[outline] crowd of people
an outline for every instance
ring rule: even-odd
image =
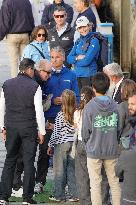
[[[0,205],[8,205],[10,196],[16,196],[16,192],[20,192],[23,199],[22,204],[26,205],[38,203],[33,199],[33,194],[38,194],[43,192],[49,166],[49,160],[53,155],[53,161],[54,185],[52,194],[48,199],[58,202],[64,202],[68,199],[71,203],[80,201],[80,205],[131,205],[136,204],[136,176],[135,171],[136,165],[135,161],[136,151],[136,82],[130,79],[125,79],[121,68],[118,63],[110,63],[104,66],[102,72],[98,72],[98,66],[97,61],[100,55],[101,47],[99,39],[94,35],[96,32],[96,19],[88,0],[74,0],[74,5],[79,13],[73,27],[71,25],[73,18],[74,9],[62,0],[55,0],[52,4],[45,6],[41,21],[41,25],[34,27],[34,22],[31,5],[29,0],[4,0],[0,12],[0,41],[5,37],[7,42],[11,64],[11,79],[4,82],[1,93],[0,102],[0,126],[7,153],[3,170],[0,182]],[[34,165],[38,143],[39,145],[39,153],[36,169]],[[66,187],[69,197],[66,197]],[[23,182],[21,176],[24,171]]]

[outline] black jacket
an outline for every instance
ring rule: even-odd
[[[55,28],[49,30],[48,34],[48,38],[50,46],[50,48],[52,48],[58,46],[62,47],[64,49],[66,57],[66,59],[71,50],[74,44],[74,30],[69,24],[63,34],[62,34],[59,38],[58,33],[56,29],[56,27],[53,27]],[[69,64],[65,64],[66,66]]]
[[[20,128],[37,127],[36,115],[35,111],[34,100],[34,96],[37,90],[38,86],[39,86],[37,82],[32,79],[28,76],[24,74],[17,74],[19,75],[15,78],[10,79],[4,82],[6,83],[3,84],[3,88],[5,100],[6,109],[5,116],[5,126],[8,127],[16,128]]]
[[[116,174],[119,178],[123,171],[124,175],[124,179],[122,187],[122,205],[125,198],[126,199],[132,201],[136,201],[136,146],[134,146],[133,149],[129,150],[123,151],[119,158],[116,168]]]
[[[31,33],[34,27],[34,20],[32,12],[32,8],[30,3],[29,0],[3,0],[2,6],[0,12],[0,40],[1,40],[8,34],[13,34],[18,33],[16,34],[23,33]]]
[[[54,10],[57,5],[60,5],[64,7],[66,11],[67,15],[67,21],[70,25],[73,19],[73,8],[69,5],[63,2],[65,1],[62,1],[61,3],[62,4],[57,4],[54,2],[52,2],[54,3],[46,6],[45,7],[43,11],[42,19],[41,20],[41,24],[46,26],[47,29],[51,29],[55,26],[55,22],[53,16]]]
[[[116,175],[120,177],[120,176],[123,172],[124,178],[124,179],[122,187],[122,201],[121,205],[127,204],[128,205],[135,204],[136,202],[136,145],[135,145],[129,150],[123,151],[120,156],[118,160],[118,162],[116,166]],[[135,137],[136,133],[136,116],[132,118],[128,121],[130,122],[133,129],[132,132],[134,135]],[[130,201],[135,201],[135,203],[129,202]]]

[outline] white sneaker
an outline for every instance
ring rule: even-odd
[[[0,205],[9,205],[9,202],[8,202],[4,200],[0,200]]]
[[[69,198],[68,201],[71,202],[78,202],[80,200],[77,198]]]
[[[41,183],[37,183],[34,188],[34,193],[37,194],[44,192],[43,191],[43,185]]]
[[[56,202],[61,202],[61,200],[60,199],[56,199],[55,197],[51,195],[50,197],[49,195],[49,200]]]
[[[11,197],[12,195],[12,197],[16,197],[21,198],[23,193],[23,188],[22,187],[17,191],[16,192],[13,188],[12,191]]]

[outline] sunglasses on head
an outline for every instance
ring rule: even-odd
[[[45,37],[46,37],[46,34],[39,34],[41,33],[37,34],[37,37],[42,37],[40,36]]]
[[[65,17],[65,13],[64,15],[54,15],[55,18],[64,18]]]

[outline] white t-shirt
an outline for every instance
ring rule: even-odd
[[[82,141],[81,131],[82,127],[82,111],[80,110],[76,110],[74,113],[74,124],[78,125],[77,126],[77,130],[78,140],[81,140]]]

